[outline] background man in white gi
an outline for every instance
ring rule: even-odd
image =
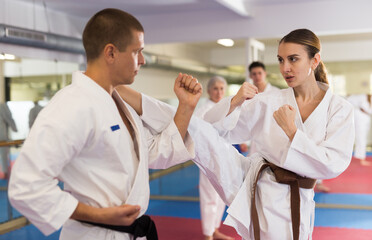
[[[17,127],[14,120],[12,116],[12,114],[7,104],[5,103],[1,103],[0,106],[0,141],[8,141],[9,139],[8,132],[9,126],[13,131],[17,132]],[[0,170],[0,178],[3,177],[1,178],[7,179],[9,174],[8,175],[8,170],[10,165],[9,148],[10,147],[0,147],[0,165],[1,169]]]
[[[179,74],[174,89],[179,100],[179,106],[173,119],[161,133],[155,136],[143,126],[139,117],[129,105],[122,100],[114,88],[119,85],[132,83],[141,66],[145,61],[142,51],[144,47],[144,30],[138,20],[131,15],[118,9],[105,9],[95,14],[88,22],[83,33],[83,42],[87,57],[87,68],[85,72],[74,72],[72,84],[57,93],[37,118],[14,166],[9,185],[9,197],[12,204],[18,210],[46,235],[50,234],[64,225],[59,239],[134,239],[133,234],[110,229],[109,227],[126,226],[137,223],[148,207],[149,197],[149,184],[148,167],[159,168],[169,167],[170,162],[185,161],[194,157],[193,146],[187,134],[188,122],[201,94],[201,85],[191,76]],[[189,92],[181,87],[180,80],[188,82],[190,86]],[[64,181],[64,191],[57,186],[58,180]],[[152,236],[146,235],[147,239],[158,239]],[[105,227],[93,225],[106,223]]]
[[[29,116],[29,128],[31,128],[36,119],[36,118],[40,112],[43,108],[40,104],[39,106],[39,101],[34,101],[34,107],[30,109]]]
[[[267,74],[265,65],[262,62],[256,61],[250,64],[248,68],[249,72],[249,75],[252,80],[254,85],[258,88],[258,91],[259,93],[264,92],[268,92],[274,90],[278,90],[280,89],[276,87],[271,85],[266,79]]]
[[[205,240],[218,239],[225,239],[229,240],[234,239],[221,233],[218,229],[220,226],[222,217],[225,210],[225,204],[213,187],[204,173],[200,170],[199,179],[199,186],[200,202],[201,218],[203,235],[205,236]],[[219,76],[214,76],[208,81],[207,88],[209,99],[201,106],[195,111],[195,116],[202,118],[206,112],[225,96],[225,92],[227,87],[227,82],[223,77]]]
[[[371,162],[368,162],[366,159],[368,136],[370,132],[370,128],[372,111],[372,105],[371,94],[358,94],[354,95],[350,95],[347,99],[354,107],[355,129],[355,136],[354,157],[360,160],[360,164],[363,166],[371,166]]]
[[[248,67],[248,68],[250,79],[252,79],[253,83],[257,88],[258,89],[258,93],[274,91],[279,91],[280,89],[276,87],[271,85],[266,79],[267,74],[265,65],[261,62],[257,61],[251,63]],[[257,152],[257,147],[255,142],[251,140],[249,150],[249,156],[250,156]],[[240,145],[244,145],[246,143],[244,143]],[[242,146],[239,147],[243,148]]]

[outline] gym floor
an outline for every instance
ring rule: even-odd
[[[315,198],[317,205],[316,210],[315,227],[313,235],[313,240],[344,240],[348,239],[365,240],[372,240],[372,166],[362,167],[357,160],[353,159],[348,169],[338,177],[334,179],[324,181],[324,184],[332,190],[328,193],[316,193]],[[202,233],[200,219],[200,214],[198,186],[199,170],[194,164],[186,164],[188,165],[150,181],[150,185],[152,198],[151,198],[147,214],[152,216],[157,226],[159,239],[166,240],[171,240],[202,239]],[[59,231],[49,236],[45,236],[31,224],[0,236],[0,240],[56,240],[59,236]],[[6,191],[0,191],[0,222],[7,218],[7,208],[3,209],[7,200],[7,196]],[[233,228],[227,226],[221,225],[221,231],[240,240],[238,235]],[[0,186],[6,185],[6,181],[2,180]],[[368,156],[368,161],[372,162],[372,157]],[[19,215],[15,210],[12,215]],[[153,174],[158,171],[150,171]]]

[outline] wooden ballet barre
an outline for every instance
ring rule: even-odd
[[[23,143],[25,140],[26,139],[22,139],[18,140],[4,141],[0,141],[0,147],[11,146],[17,146],[23,144]]]

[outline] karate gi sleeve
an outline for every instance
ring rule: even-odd
[[[226,116],[230,108],[231,97],[226,97],[219,102],[206,113],[204,117],[204,120],[212,124],[218,132],[220,136],[224,138],[227,141],[233,144],[239,144],[251,140],[253,128],[257,127],[257,123],[261,116],[259,115],[263,112],[259,110],[265,107],[265,105],[260,103],[261,102],[257,100],[257,96],[253,99],[245,101],[242,106],[238,107],[232,112],[227,116]]]
[[[87,138],[92,128],[90,123],[93,116],[87,115],[80,109],[73,114],[65,108],[61,111],[58,107],[54,109],[49,108],[46,112],[37,119],[30,133],[25,142],[12,170],[8,191],[11,204],[46,235],[48,235],[59,229],[70,217],[76,208],[79,201],[69,193],[64,191],[59,188],[57,178],[63,169],[81,150],[85,146]],[[67,104],[69,109],[74,108],[73,104]]]
[[[185,140],[183,140],[173,120],[176,111],[173,107],[145,95],[142,95],[143,109],[144,114],[141,117],[145,128],[149,150],[149,168],[156,169],[165,169],[192,159],[195,157],[194,148],[194,144],[188,132],[186,135]]]
[[[217,132],[212,125],[196,117],[192,117],[188,130],[189,133],[194,143],[195,153],[193,160],[208,178],[225,203],[228,205],[233,201],[243,182],[245,174],[251,163],[240,154],[237,151],[232,145],[219,136]],[[141,118],[147,128],[151,129],[152,133],[160,132],[167,127],[170,121],[172,121],[175,111],[173,107],[142,94],[142,100],[143,114]],[[164,143],[169,146],[170,143]]]
[[[187,134],[185,140],[183,140],[178,131],[177,127],[172,119],[166,128],[157,134],[148,133],[149,157],[149,168],[156,169],[165,169],[184,162],[192,159],[195,157],[194,148],[194,144],[189,134]]]
[[[366,113],[370,115],[372,114],[372,109],[369,102],[366,100],[364,100],[366,101],[362,104],[361,109]]]
[[[345,101],[344,101],[333,107],[335,109],[330,109],[330,111],[325,138],[322,142],[316,143],[303,132],[298,129],[289,148],[283,167],[300,175],[316,179],[327,179],[336,177],[346,169],[350,163],[352,156],[352,152],[355,132],[354,127],[353,107]]]

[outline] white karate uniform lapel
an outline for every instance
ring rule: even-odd
[[[133,147],[139,151],[136,154],[139,161],[133,184],[130,192],[126,200],[125,204],[129,204],[136,205],[140,202],[148,202],[149,194],[149,189],[148,184],[143,184],[149,181],[148,170],[148,149],[145,142],[143,128],[142,123],[139,117],[133,108],[123,101],[115,89],[113,93],[113,98],[117,99],[120,107],[133,127],[135,137],[135,141],[133,141],[134,146]],[[145,213],[147,209],[147,204],[145,209],[143,206],[141,209],[141,215]],[[126,128],[126,127],[123,123],[123,127]],[[135,146],[137,143],[137,147]]]
[[[332,94],[329,88],[319,82],[319,87],[326,91],[325,95],[321,101],[311,114],[307,118],[303,123],[301,116],[295,97],[293,89],[289,88],[287,92],[289,101],[296,111],[296,115],[295,122],[297,128],[301,131],[305,133],[312,138],[313,134],[325,134],[326,128],[326,124],[322,124],[324,117],[329,115],[328,111],[331,98],[332,98]],[[316,131],[313,129],[317,129]],[[316,137],[316,139],[318,138],[320,137]]]

